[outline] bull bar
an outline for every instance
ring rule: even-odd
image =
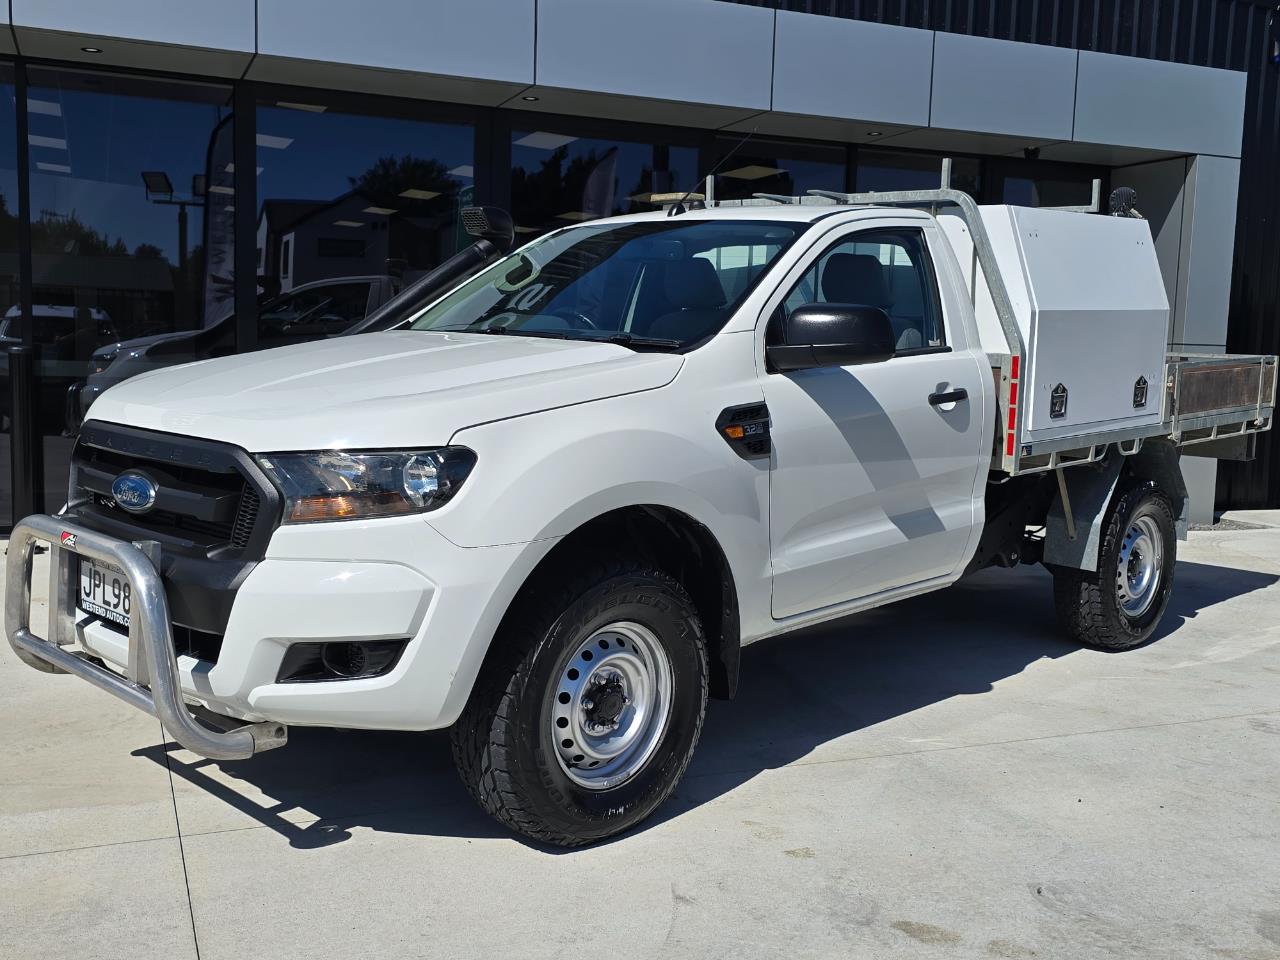
[[[227,730],[213,730],[200,723],[188,708],[182,692],[167,598],[157,565],[160,545],[154,541],[125,542],[91,530],[62,517],[32,514],[15,525],[10,538],[6,575],[5,626],[10,644],[21,661],[46,673],[72,673],[159,719],[165,731],[187,750],[213,760],[243,759],[286,744],[287,728],[281,723],[250,723]],[[62,649],[76,640],[77,556],[116,567],[130,583],[132,596],[126,675],[120,676],[83,652]],[[50,546],[49,621],[46,640],[29,630],[34,547],[39,540]]]

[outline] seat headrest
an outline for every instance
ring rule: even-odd
[[[725,294],[714,267],[709,260],[699,257],[693,257],[667,263],[664,278],[665,295],[673,306],[680,309],[705,309],[723,306],[725,302]]]
[[[866,254],[835,253],[828,258],[823,269],[821,284],[823,296],[826,302],[867,305],[884,309],[893,304],[893,298],[885,280],[883,265],[877,257]]]

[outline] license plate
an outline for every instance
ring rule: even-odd
[[[121,572],[110,566],[82,558],[80,562],[80,581],[78,597],[78,607],[86,612],[124,627],[129,627],[132,596],[131,586]]]

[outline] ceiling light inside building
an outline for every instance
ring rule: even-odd
[[[294,142],[292,138],[270,135],[260,133],[256,135],[256,144],[261,147],[276,149],[284,149],[290,146]]]
[[[528,134],[514,141],[514,145],[546,150],[553,150],[579,139],[575,137],[539,131]]]
[[[327,106],[321,105],[292,102],[277,101],[276,106],[282,108],[317,113],[321,113],[327,111]]]
[[[474,178],[474,165],[461,165],[448,171],[448,174],[460,178]]]
[[[526,95],[521,98],[527,102],[537,102],[539,99],[539,97],[532,95]]]
[[[45,172],[70,174],[72,171],[69,165],[45,162],[36,162],[37,169]]]
[[[28,141],[31,146],[62,150],[67,150],[67,139],[50,137],[28,134]]]
[[[787,173],[782,169],[755,164],[751,164],[729,171],[723,172],[722,176],[746,180],[754,180]]]
[[[234,195],[235,191],[233,187],[222,185],[210,185],[207,189],[209,193],[228,195]]]
[[[332,225],[347,227],[361,227],[365,224],[361,222],[349,220],[335,220]]]
[[[36,99],[28,98],[28,113],[52,116],[62,116],[62,111],[61,106],[58,102],[45,101]]]
[[[401,192],[399,196],[409,199],[422,200],[429,200],[437,197],[441,194],[437,191],[425,190],[411,188]]]
[[[398,212],[396,209],[376,206],[370,206],[363,209],[363,212],[384,216],[388,216]]]
[[[102,48],[91,46],[83,46],[80,48],[82,52],[93,54],[99,54],[103,52]]]

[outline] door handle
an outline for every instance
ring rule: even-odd
[[[946,404],[967,400],[967,390],[963,388],[959,388],[945,392],[936,392],[929,395],[929,403],[935,407]]]

